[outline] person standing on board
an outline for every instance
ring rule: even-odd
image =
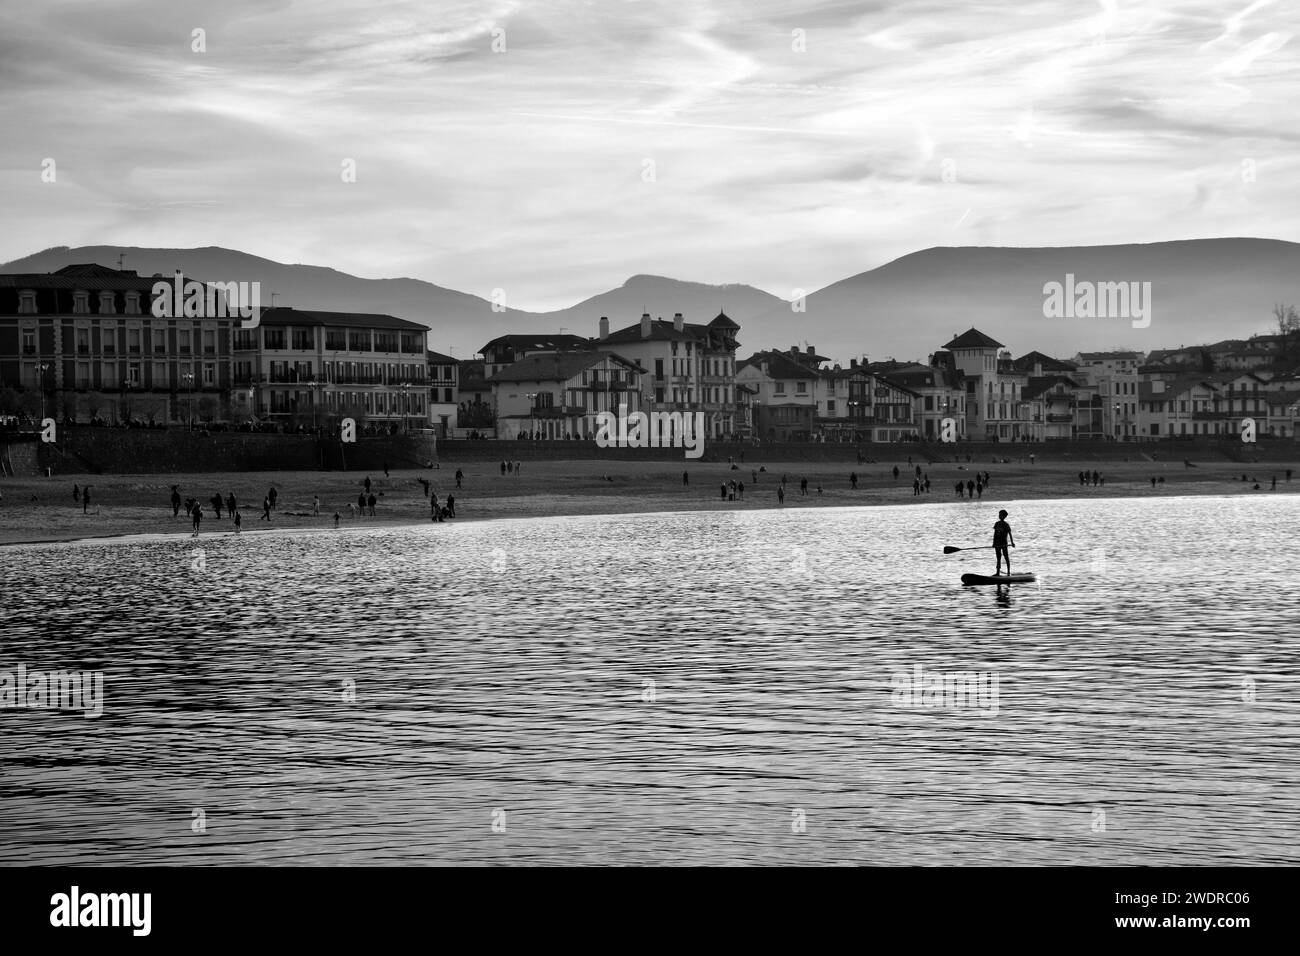
[[[993,545],[997,562],[997,574],[1001,573],[1002,562],[1005,557],[1007,568],[1007,575],[1011,574],[1011,564],[1009,555],[1008,546],[1015,547],[1012,531],[1006,520],[1008,512],[1002,509],[999,513],[999,520],[994,524]]]

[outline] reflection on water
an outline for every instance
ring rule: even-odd
[[[176,539],[2,549],[6,589],[0,668],[103,670],[104,716],[30,709],[1,709],[0,863],[985,863],[1300,863],[1294,835],[1300,822],[1296,559],[1297,498],[1005,503],[537,520],[324,533],[204,536],[200,546]],[[1000,706],[899,706],[890,680],[920,665],[929,673],[996,672]],[[963,589],[960,573],[993,570],[991,551],[942,556],[942,546],[987,544],[998,506],[1011,510],[1017,571],[1037,571],[1038,584]]]

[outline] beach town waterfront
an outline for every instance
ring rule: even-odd
[[[1259,493],[1230,496],[997,501],[614,515],[372,527],[350,533],[205,534],[202,569],[187,538],[158,537],[2,548],[8,617],[5,655],[30,667],[104,672],[102,716],[28,708],[4,713],[8,761],[0,792],[7,819],[0,863],[448,863],[1295,864],[1300,811],[1294,753],[1300,741],[1300,668],[1284,637],[1300,616],[1292,563],[1260,557],[1289,553],[1300,497]],[[994,590],[960,588],[957,574],[992,563],[982,552],[943,557],[943,544],[982,544],[996,506],[1010,510],[1021,563],[1041,573],[1038,584]],[[997,675],[997,706],[904,706],[895,699],[896,676],[921,673]]]

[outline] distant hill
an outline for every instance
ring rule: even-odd
[[[939,247],[916,252],[810,293],[801,313],[779,298],[745,284],[714,285],[636,274],[624,284],[561,310],[539,313],[516,309],[495,313],[485,299],[416,279],[364,279],[326,267],[282,263],[224,248],[177,249],[101,246],[50,249],[0,266],[0,272],[50,272],[70,263],[95,262],[114,267],[121,252],[127,269],[170,276],[178,269],[195,278],[261,281],[265,306],[277,292],[276,304],[329,310],[387,312],[431,327],[431,347],[467,358],[491,338],[507,332],[559,331],[594,337],[600,316],[608,316],[614,329],[635,323],[644,311],[665,319],[680,311],[690,322],[707,322],[721,310],[740,323],[741,355],[808,342],[840,361],[859,356],[920,360],[972,325],[1004,343],[1017,355],[1034,349],[1063,358],[1080,350],[1173,348],[1273,330],[1271,313],[1274,302],[1300,303],[1300,244],[1267,239],[1225,238],[1144,244],[1054,248]],[[1081,282],[1151,282],[1152,320],[1149,329],[1135,329],[1125,318],[1044,318],[1044,284],[1064,282],[1068,272]]]
[[[746,320],[772,312],[778,312],[785,304],[782,299],[750,286],[740,284],[712,285],[651,275],[634,275],[622,286],[594,296],[568,308],[542,314],[542,318],[555,327],[564,326],[575,334],[593,336],[598,334],[599,317],[608,316],[613,330],[636,323],[645,311],[654,317],[669,319],[679,311],[688,322],[708,323],[722,310],[742,325],[741,346],[759,348],[756,328],[746,334]]]
[[[1034,349],[1063,358],[1081,350],[1127,349],[1138,350],[1196,344],[1276,330],[1271,315],[1274,302],[1300,303],[1300,244],[1266,239],[1229,238],[1126,245],[1050,248],[935,247],[905,256],[878,268],[839,281],[808,296],[804,315],[791,315],[788,306],[753,318],[748,327],[797,329],[823,353],[845,359],[866,352],[870,359],[924,359],[955,335],[975,325],[1019,355]],[[1136,329],[1123,318],[1044,318],[1044,284],[1064,281],[1067,273],[1091,282],[1151,281],[1152,316],[1149,328]]]

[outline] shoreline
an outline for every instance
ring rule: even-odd
[[[853,466],[840,463],[774,463],[752,483],[757,464],[733,468],[724,462],[684,467],[664,462],[525,461],[519,474],[502,475],[488,463],[464,463],[464,488],[454,489],[454,468],[435,470],[410,469],[370,476],[379,501],[375,517],[349,517],[347,501],[354,502],[366,474],[358,472],[301,472],[91,476],[95,513],[84,515],[72,496],[73,485],[86,476],[0,479],[0,547],[181,537],[195,542],[233,533],[228,516],[217,522],[206,499],[217,491],[257,502],[274,485],[279,497],[270,528],[260,527],[261,506],[243,511],[242,533],[332,531],[334,510],[341,514],[338,530],[432,525],[420,480],[428,480],[441,501],[454,494],[458,515],[450,524],[521,518],[905,505],[923,503],[963,503],[991,508],[1012,500],[1149,497],[1153,498],[1300,494],[1300,464],[1214,463],[1187,468],[1180,463],[1125,462],[1107,464],[1104,485],[1079,484],[1077,463],[939,463],[920,466],[931,479],[931,492],[913,495],[911,464],[899,462],[899,477],[894,480],[890,461]],[[182,495],[203,498],[205,518],[198,539],[193,538],[189,519],[168,517],[171,484],[180,485]],[[985,469],[992,480],[981,499],[956,498],[955,480],[966,482]],[[723,500],[719,485],[735,480],[746,484],[744,500]],[[784,505],[778,505],[776,491],[781,475],[788,475]],[[320,516],[310,514],[314,495],[321,497]],[[800,494],[800,479],[807,476],[808,494]],[[849,474],[859,475],[858,489],[851,488]],[[1152,489],[1149,478],[1166,479]]]

